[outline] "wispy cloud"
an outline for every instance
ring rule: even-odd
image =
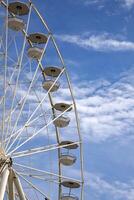
[[[102,79],[90,81],[86,80],[80,81],[75,77],[74,82],[74,92],[80,118],[81,132],[86,141],[102,142],[110,138],[117,137],[122,135],[133,134],[134,108],[134,70],[131,70],[120,75],[114,83],[108,80]],[[66,83],[64,79],[61,82],[61,86],[57,93],[54,96],[54,102],[57,103],[62,102],[66,102],[71,103],[70,93]],[[74,138],[70,133],[76,132],[76,126],[74,122],[74,112],[70,112],[72,113],[68,114],[71,118],[70,124],[68,128],[68,135],[67,131],[61,136],[70,137]],[[27,97],[32,109],[31,112],[35,109],[36,105],[37,98],[34,93],[30,93],[28,97]],[[25,88],[21,88],[19,91],[19,96],[25,96]],[[38,96],[42,99],[44,96],[44,90],[38,90]],[[43,108],[45,111],[48,105],[48,100],[47,98],[44,104],[43,102]],[[40,123],[38,122],[40,129],[40,125],[43,125],[42,121],[42,117],[38,119],[40,119]],[[48,118],[51,117],[48,108]],[[35,104],[31,103],[35,100]],[[40,111],[38,115],[42,113]]]
[[[116,200],[125,200],[123,199],[129,200],[133,200],[134,198],[134,182],[133,180],[128,183],[123,183],[118,181],[110,182],[107,181],[102,177],[98,175],[92,173],[86,172],[85,171],[85,175],[87,182],[86,181],[88,187],[89,186],[95,193],[99,195],[99,198],[104,195],[111,199]]]
[[[84,171],[84,176],[85,182],[84,186],[85,190],[84,197],[85,195],[85,199],[88,199],[89,193],[92,194],[92,198],[93,196],[95,200],[102,199],[103,199],[104,196],[108,198],[105,199],[120,200],[133,200],[134,198],[134,181],[133,179],[127,182],[122,182],[117,180],[113,181],[109,181],[105,178],[103,174],[93,173],[86,171]],[[66,175],[70,175],[70,174],[74,176],[74,178],[78,178],[80,175],[80,171],[77,169],[71,169],[70,171],[66,171]]]
[[[127,8],[132,8],[134,5],[134,0],[121,0]]]
[[[106,80],[82,81],[79,83],[74,83],[75,98],[77,103],[78,110],[80,117],[81,131],[84,138],[97,142],[100,142],[112,137],[117,137],[121,135],[125,135],[133,133],[133,128],[134,112],[133,114],[134,106],[134,79],[133,70],[120,75],[117,81],[113,83]],[[59,99],[68,99],[69,93],[66,87],[59,90],[58,95]]]
[[[88,6],[89,4],[89,6],[93,5],[97,6],[96,5],[101,8],[102,6],[103,8],[108,1],[106,0],[86,0],[82,2],[84,3],[84,5]],[[116,4],[119,3],[122,5],[124,5],[122,6],[128,9],[129,7],[129,9],[133,7],[134,5],[134,0],[115,0],[112,2]]]
[[[70,43],[86,49],[92,49],[98,51],[134,51],[134,42],[128,41],[129,40],[118,39],[107,34],[103,34],[99,35],[91,35],[87,36],[83,35],[63,35],[57,36],[58,39],[64,42]]]
[[[100,4],[104,3],[105,0],[99,1],[101,0],[85,0],[84,3],[86,5],[93,5]]]

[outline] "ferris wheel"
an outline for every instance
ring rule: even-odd
[[[11,0],[0,0],[0,114],[0,200],[49,200],[53,199],[58,200],[83,200],[83,166],[82,143],[76,106],[69,77],[65,65],[64,60],[53,35],[44,18],[31,0],[23,0],[19,1]]]

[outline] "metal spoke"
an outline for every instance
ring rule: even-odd
[[[48,95],[51,90],[55,84],[58,80],[60,76],[61,76],[65,69],[63,68],[59,75],[55,80],[51,87],[49,89],[47,93],[43,98],[36,108],[31,115],[28,120],[21,129],[17,130],[18,135],[16,137],[14,141],[9,147],[7,150],[7,153],[13,145],[14,143],[18,138],[21,134],[25,128],[26,127],[28,127],[31,123],[31,121],[30,121],[35,114],[38,110],[41,104],[44,102]],[[45,126],[44,127],[40,132],[45,128],[48,127],[49,124],[50,124],[58,118],[56,118],[51,122]],[[17,133],[12,133],[11,137],[16,134]],[[68,109],[64,112],[61,114],[64,114],[67,110],[71,109],[70,108]],[[35,134],[36,135],[39,133]]]
[[[8,23],[6,23],[6,28],[5,33],[6,37],[5,41],[6,39],[5,44],[5,58],[4,73],[4,84],[3,82],[4,88],[4,92],[3,107],[3,112],[2,127],[2,133],[1,142],[2,140],[1,144],[3,147],[3,142],[5,127],[5,121],[4,123],[5,117],[5,108],[6,110],[5,105],[6,101],[5,97],[6,98],[5,94],[6,96],[5,92],[7,77],[7,57],[8,51],[7,53],[8,43]],[[6,21],[8,21],[8,7],[6,10]],[[7,0],[7,4],[8,4],[8,0]]]
[[[11,106],[11,111],[12,111],[16,95],[16,93],[18,88],[18,84],[21,71],[22,64],[24,53],[25,48],[27,39],[25,35],[22,48],[20,58],[18,60],[18,64],[19,68],[17,77],[16,82],[14,93]],[[26,32],[27,34],[29,26],[31,14],[31,7],[30,5],[30,9],[27,22]],[[9,118],[7,127],[7,131],[8,133],[8,129],[11,118],[11,113],[10,111]],[[6,147],[7,149],[7,146]]]
[[[75,181],[81,183],[81,181],[80,180],[65,176],[50,172],[38,169],[24,165],[16,163],[14,163],[14,165],[24,168],[32,170],[37,172],[42,173],[41,175],[47,175],[53,176],[59,178],[59,177],[63,179],[69,180],[72,181],[70,180]],[[36,175],[36,176],[40,176],[40,175]]]
[[[20,175],[20,174],[16,172],[17,175],[19,176],[33,188],[46,198],[48,199],[46,195],[47,194],[43,194],[45,193],[43,192],[37,187],[23,176],[24,175]]]
[[[12,150],[12,151],[8,153],[8,155],[12,155],[13,151],[14,152],[28,142],[36,136],[46,128],[50,125],[57,119],[69,110],[70,110],[71,107],[72,109],[72,104],[71,106],[59,115],[48,123],[46,124],[48,125],[46,125],[40,129],[34,134],[27,139],[23,142],[17,147]]]
[[[79,140],[78,142],[74,142],[70,144],[63,145],[55,144],[47,146],[43,147],[45,146],[42,147],[31,149],[20,152],[13,153],[12,158],[16,158],[28,156],[36,154],[45,152],[54,150],[67,147],[77,144],[80,144]]]

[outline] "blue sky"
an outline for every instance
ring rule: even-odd
[[[64,1],[60,0],[52,1],[54,0],[39,0],[34,2],[41,11],[42,14],[46,19],[57,39],[57,41],[64,56],[73,85],[75,95],[78,108],[84,145],[84,160],[85,182],[85,200],[134,200],[134,160],[133,158],[134,146],[133,124],[134,118],[134,68],[134,0],[68,0]]]
[[[133,158],[134,144],[133,126],[134,116],[134,33],[133,29],[134,23],[134,0],[44,0],[33,0],[33,1],[47,22],[53,33],[64,57],[72,84],[79,115],[81,131],[83,142],[84,168],[85,181],[84,194],[84,200],[134,200],[134,160]],[[9,56],[7,71],[7,83],[11,86],[8,89],[6,101],[7,108],[6,113],[7,117],[12,106],[16,108],[12,115],[6,136],[19,129],[29,118],[37,106],[40,100],[44,98],[45,91],[42,87],[43,78],[40,70],[38,71],[36,61],[29,59],[27,55],[28,43],[24,49],[24,56],[21,64],[23,67],[18,80],[19,82],[15,100],[9,101],[13,94],[15,87],[18,74],[16,67],[18,63],[18,52],[21,52],[23,41],[22,33],[18,33],[14,34],[14,31],[9,30],[8,40],[11,41],[8,52]],[[18,158],[13,160],[17,162],[53,172],[58,173],[58,162],[55,151],[48,154],[44,153],[33,157],[22,159]],[[36,137],[18,150],[25,150],[29,148],[53,144],[57,142],[53,124],[40,133],[41,137]],[[40,116],[38,121],[25,129],[22,133],[22,136],[18,142],[17,138],[11,149],[18,145],[44,126],[44,116],[42,116],[42,109],[39,108],[38,112],[32,117]],[[65,75],[60,78],[61,86],[59,91],[53,94],[54,102],[67,101],[71,102],[70,94],[65,79]],[[51,42],[48,47],[42,63],[44,67],[54,64],[59,65],[61,64],[52,48]],[[74,115],[69,113],[71,120],[68,129],[62,129],[61,134],[61,139],[69,139],[76,140],[79,138],[74,138],[74,133],[76,130],[76,125],[74,122]],[[28,33],[37,32],[46,32],[43,26],[35,13],[32,13]],[[67,168],[63,167],[63,174],[80,179],[79,161],[73,167]],[[38,181],[40,187],[53,198],[57,195],[58,187],[53,184],[48,185]],[[47,119],[46,123],[50,121],[52,116],[51,109],[48,105],[49,99],[46,97],[46,103],[41,104],[46,112]],[[21,108],[23,97],[27,99],[25,106],[15,129],[12,128]],[[0,68],[1,88],[0,93],[3,93],[3,86],[4,68]],[[34,73],[37,68],[36,80],[33,81],[32,87],[27,96],[27,92]],[[5,23],[4,10],[1,6],[0,16],[0,24]],[[1,66],[6,64],[2,53],[0,60]],[[4,51],[5,46],[1,38],[1,43],[0,52]],[[0,35],[4,32],[4,26],[0,30]],[[78,150],[72,152],[79,157]],[[27,21],[27,16],[24,16],[24,20]],[[5,31],[2,38],[5,38]],[[37,180],[33,182],[37,185]],[[10,77],[13,72],[13,78]],[[51,190],[54,191],[51,195]],[[79,196],[79,190],[77,195]]]

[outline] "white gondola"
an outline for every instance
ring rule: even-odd
[[[66,154],[62,155],[60,157],[60,163],[66,166],[70,166],[73,165],[76,161],[76,157],[72,155]]]
[[[50,89],[50,92],[56,92],[59,89],[60,85],[59,82],[57,82],[54,84],[54,81],[53,80],[45,80],[43,84],[43,88],[47,91]],[[54,85],[53,84],[54,84]],[[53,86],[53,87],[52,87]],[[51,87],[52,87],[52,88]],[[51,88],[51,89],[50,88]]]
[[[60,127],[58,128],[63,128],[69,125],[70,121],[70,118],[68,117],[61,116],[58,118],[53,122],[55,126]]]
[[[23,20],[19,18],[15,17],[9,17],[8,20],[8,27],[13,30],[16,31],[21,31],[25,28],[25,24]]]
[[[51,67],[47,67],[44,69],[44,73],[46,76],[57,77],[59,76],[62,70],[63,69],[53,66],[49,66]]]
[[[21,1],[15,1],[17,2],[13,2],[9,3],[8,8],[9,12],[14,14],[17,15],[27,15],[29,12],[29,8],[27,4],[25,3],[19,2]]]
[[[79,188],[80,187],[80,183],[79,182],[67,180],[68,181],[65,181],[61,182],[61,185],[67,188],[74,189],[72,188],[76,189],[74,188]]]
[[[72,109],[71,105],[70,104],[62,103],[58,103],[54,105],[54,108],[59,111],[63,112],[67,110],[67,112],[71,111]]]
[[[71,141],[62,141],[60,144],[61,146],[64,146],[63,148],[68,149],[68,150],[71,150],[71,149],[77,149],[79,147],[79,145]],[[65,146],[64,145],[65,145]]]
[[[27,38],[29,40],[33,43],[36,44],[45,44],[46,43],[48,38],[47,37],[45,34],[41,33],[32,33],[34,34],[30,34]]]
[[[41,57],[43,52],[43,48],[35,47],[30,47],[28,50],[28,56],[31,58],[39,60]]]
[[[75,196],[70,194],[71,195],[67,194],[63,194],[61,197],[61,200],[79,200],[79,198]]]

